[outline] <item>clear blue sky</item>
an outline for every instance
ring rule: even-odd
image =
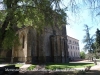
[[[83,42],[82,42],[85,35],[85,31],[83,31],[84,29],[84,24],[86,24],[90,27],[92,27],[90,31],[91,37],[94,33],[95,34],[96,29],[99,28],[99,22],[98,17],[94,16],[96,17],[93,19],[90,12],[87,7],[87,5],[86,7],[83,3],[82,5],[81,2],[80,3],[81,8],[80,11],[76,10],[78,11],[76,12],[80,12],[75,15],[69,10],[65,12],[68,14],[68,20],[67,20],[70,25],[68,25],[66,26],[67,30],[67,34],[70,36],[79,40],[80,50],[83,50],[84,45]],[[64,0],[64,5],[67,6],[68,0]],[[82,1],[80,0],[79,0],[77,1]]]

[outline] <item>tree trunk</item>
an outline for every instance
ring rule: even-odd
[[[7,15],[4,22],[3,22],[0,32],[2,32],[0,38],[1,36],[0,41],[0,48],[2,48],[2,44],[4,40],[5,36],[7,30],[5,29],[9,26],[7,25],[10,25],[10,29],[11,29],[15,30],[16,29],[12,29],[14,28],[11,26],[16,25],[16,26],[13,27],[18,27],[17,26],[17,21],[14,15],[14,13],[16,10],[18,0],[10,0],[12,1],[7,0],[6,3],[7,9],[9,10],[10,8],[10,11],[8,11]],[[11,62],[13,62],[13,58],[12,57]]]
[[[2,32],[0,38],[1,36],[0,41],[0,46],[1,46],[3,41],[5,37],[5,34],[7,30],[5,29],[9,26],[7,25],[10,25],[10,29],[12,25],[17,24],[17,22],[15,18],[14,17],[14,12],[16,9],[18,0],[10,0],[12,1],[7,0],[6,5],[7,5],[7,9],[10,10],[8,9],[12,10],[10,12],[9,10],[5,19],[5,20],[2,25],[0,33],[1,32]],[[15,20],[14,22],[12,21]]]

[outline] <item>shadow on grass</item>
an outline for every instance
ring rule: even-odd
[[[83,65],[94,64],[92,63],[49,63],[45,65],[66,65],[73,66],[77,66],[80,65],[78,66]]]
[[[84,71],[85,72],[81,71],[75,71],[71,72],[73,71],[67,72],[69,71],[65,72],[60,72],[62,71],[58,72],[54,71],[56,72],[43,71],[29,71],[22,73],[18,74],[21,75],[100,75],[100,71],[93,70],[91,71],[86,72]]]
[[[48,63],[50,64],[46,64],[46,69],[57,69],[55,68],[59,69],[70,68],[83,68],[89,66],[94,66],[94,64],[92,63]]]

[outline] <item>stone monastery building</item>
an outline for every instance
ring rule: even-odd
[[[23,28],[19,30],[17,34],[18,34],[19,38],[20,45],[16,45],[13,47],[12,54],[13,60],[11,61],[18,62],[16,61],[25,62],[37,63],[52,62],[60,63],[64,62],[68,62],[68,58],[69,58],[68,54],[67,43],[66,28],[67,27],[63,26],[62,29],[61,29],[54,27],[54,29],[53,29],[49,27],[44,28],[44,29],[41,34],[38,34],[36,30],[34,28],[30,27]]]
[[[50,27],[45,27],[43,31],[42,31],[40,35],[33,27],[27,27],[20,29],[19,30],[17,33],[19,37],[20,46],[15,44],[12,50],[12,59],[13,57],[12,61],[15,62],[19,62],[34,63],[46,63],[51,62],[60,63],[64,63],[69,62],[69,58],[79,58],[79,44],[77,39],[74,39],[68,36],[68,40],[67,39],[66,30],[66,26],[62,26],[62,29],[60,29],[56,27],[53,28],[53,29]],[[67,42],[67,40],[68,41],[68,45]],[[75,41],[72,41],[73,40]]]

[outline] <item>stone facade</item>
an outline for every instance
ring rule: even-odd
[[[80,51],[79,44],[79,40],[76,39],[72,37],[68,36],[67,35],[68,42],[68,46],[69,58],[73,59],[71,60],[79,59],[80,57]]]
[[[68,62],[68,52],[67,47],[68,49],[67,44],[66,28],[67,27],[63,26],[62,30],[58,28],[54,27],[54,29],[53,29],[50,27],[45,27],[43,31],[40,33],[39,33],[32,27],[28,27],[20,29],[17,33],[19,37],[19,39],[20,45],[14,45],[13,49],[12,50],[12,62],[17,62],[17,61],[21,62],[25,62],[38,63],[36,62],[40,63],[53,62],[59,63],[64,62]]]

